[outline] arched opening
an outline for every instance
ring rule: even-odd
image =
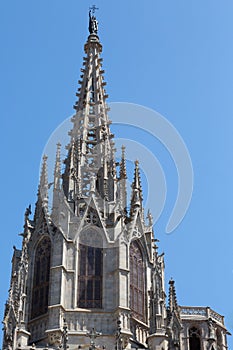
[[[51,242],[49,237],[44,237],[37,246],[35,254],[34,267],[33,281],[32,298],[31,317],[32,319],[46,313],[48,309],[49,280],[50,274],[50,266],[51,246]]]
[[[144,271],[143,256],[139,244],[135,241],[133,241],[130,246],[130,306],[133,316],[141,321],[145,321],[145,293],[144,289],[145,281],[145,275]]]
[[[221,350],[222,348],[222,342],[223,344],[222,339],[222,334],[220,330],[218,329],[216,330],[217,344],[217,350]]]
[[[89,246],[90,245],[79,244],[79,284],[78,303],[78,307],[83,308],[102,308],[102,290],[103,268],[103,252],[102,248]]]
[[[191,327],[189,331],[189,350],[201,350],[200,333],[200,331],[195,327]]]

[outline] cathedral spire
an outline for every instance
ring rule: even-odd
[[[114,183],[110,178],[115,172],[115,160],[114,156],[115,152],[114,143],[112,139],[114,135],[111,134],[109,126],[111,122],[108,117],[108,107],[106,103],[107,95],[104,88],[106,84],[104,80],[102,65],[102,59],[100,55],[102,51],[102,47],[97,32],[98,26],[96,18],[94,14],[97,8],[94,6],[90,9],[89,16],[89,30],[90,34],[84,47],[85,54],[81,77],[79,81],[80,86],[76,95],[78,99],[74,107],[76,114],[72,117],[73,127],[70,132],[71,140],[69,147],[70,149],[69,154],[73,153],[73,165],[69,164],[72,159],[72,155],[68,156],[66,163],[65,175],[63,178],[63,183],[64,191],[68,197],[72,191],[72,200],[82,197],[89,197],[91,184],[96,178],[96,189],[99,195],[107,201],[113,199],[113,195],[108,195],[116,191],[110,188]],[[67,183],[72,176],[74,184],[71,192]],[[72,150],[79,142],[78,150]],[[108,184],[110,180],[112,185]]]

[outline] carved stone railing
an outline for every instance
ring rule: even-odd
[[[113,333],[115,328],[114,329],[115,323],[116,323],[114,314],[110,313],[109,314],[98,312],[95,313],[83,312],[80,309],[80,312],[72,312],[72,311],[64,313],[64,317],[66,321],[69,331],[73,332],[77,331],[78,332],[86,332],[94,327],[97,331],[101,331],[102,333],[109,334]]]
[[[47,328],[48,323],[47,320],[47,315],[39,317],[38,318],[29,322],[29,332],[31,333],[30,340],[34,342],[44,338],[45,336],[45,332]]]
[[[181,307],[180,310],[181,315],[195,315],[206,316],[207,318],[207,312],[205,307]]]
[[[224,317],[219,314],[213,310],[211,309],[209,309],[209,316],[215,320],[223,324],[224,324]]]
[[[219,314],[210,308],[208,307],[196,307],[180,306],[180,311],[181,317],[184,316],[202,316],[208,319],[211,318],[216,321],[224,325],[224,317]]]

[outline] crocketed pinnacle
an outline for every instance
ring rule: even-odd
[[[122,148],[122,153],[120,165],[120,179],[127,179],[126,163],[125,156],[125,146],[122,145],[121,150]]]
[[[133,212],[134,214],[134,209],[138,207],[141,207],[142,209],[142,199],[143,201],[142,192],[141,181],[140,177],[139,162],[138,160],[135,161],[134,178],[131,187],[132,187],[131,204],[130,212],[132,216]]]
[[[134,179],[132,184],[132,188],[135,189],[139,190],[142,195],[141,179],[140,177],[139,162],[137,159],[135,162],[134,177]]]
[[[41,170],[40,180],[38,188],[38,196],[36,204],[34,216],[34,220],[37,221],[41,215],[42,211],[45,214],[49,213],[48,212],[48,183],[47,164],[47,156],[45,155],[44,154],[43,158]]]
[[[49,158],[45,155],[44,154],[43,159],[41,173],[40,179],[39,190],[39,195],[40,195],[43,206],[47,208],[48,202],[48,182],[47,165],[47,158]]]
[[[61,144],[59,143],[57,143],[56,160],[55,159],[54,176],[54,189],[60,189],[60,185],[61,171],[61,160],[60,156]]]
[[[149,208],[148,210],[147,217],[149,226],[153,226],[153,217],[151,212]]]
[[[175,286],[175,281],[171,278],[169,282],[169,303],[168,307],[171,313],[173,311],[178,311],[178,306],[176,293]]]
[[[59,142],[57,145],[56,157],[54,171],[53,191],[52,213],[52,218],[54,221],[54,223],[57,219],[59,214],[58,215],[59,209],[58,211],[60,199],[61,179],[61,158],[60,160],[61,145]]]

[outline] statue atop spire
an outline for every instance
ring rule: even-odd
[[[95,15],[94,15],[96,10],[98,10],[98,8],[94,5],[90,8],[89,9],[89,30],[90,34],[97,34],[98,32],[98,21],[96,19]]]

